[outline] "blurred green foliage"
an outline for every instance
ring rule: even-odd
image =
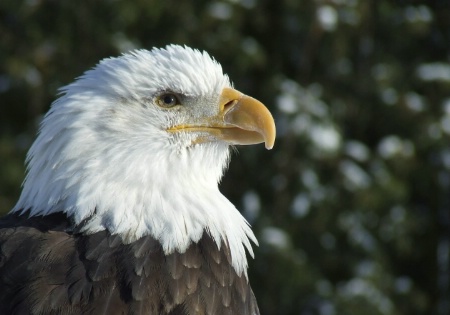
[[[160,47],[170,43],[184,44],[206,50],[218,60],[240,90],[261,100],[271,109],[277,121],[278,137],[274,150],[269,152],[260,147],[240,148],[220,188],[252,223],[260,243],[250,267],[250,277],[262,314],[367,314],[372,315],[450,314],[450,300],[450,2],[446,0],[413,1],[401,0],[313,0],[143,1],[105,0],[87,1],[3,0],[0,4],[0,213],[8,212],[17,200],[25,173],[24,159],[37,131],[39,122],[62,86],[69,83],[101,59],[132,49]]]

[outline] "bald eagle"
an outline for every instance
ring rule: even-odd
[[[253,256],[251,243],[257,241],[247,222],[217,187],[229,160],[230,146],[263,143],[269,150],[275,142],[275,125],[271,114],[262,103],[235,90],[219,64],[205,52],[170,44],[165,49],[139,50],[114,58],[105,59],[61,91],[62,96],[54,102],[42,122],[39,133],[27,156],[27,174],[20,199],[10,213],[0,220],[0,314],[259,314],[256,300],[248,282],[246,250]]]

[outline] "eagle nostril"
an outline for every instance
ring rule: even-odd
[[[229,101],[223,105],[223,112],[226,113],[233,107],[235,106],[238,101],[239,100],[231,100]]]

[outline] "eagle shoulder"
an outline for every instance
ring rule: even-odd
[[[0,313],[5,314],[165,314],[259,314],[255,298],[244,274],[238,275],[232,266],[230,252],[226,244],[222,243],[219,249],[213,239],[205,232],[197,243],[192,243],[184,253],[174,252],[166,256],[159,241],[149,235],[129,244],[123,243],[120,237],[103,231],[87,235],[72,229],[70,220],[62,213],[55,213],[44,217],[29,217],[25,215],[11,214],[0,219],[0,300]]]

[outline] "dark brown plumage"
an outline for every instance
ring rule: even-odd
[[[259,314],[255,298],[245,275],[237,275],[231,264],[230,252],[224,243],[219,250],[206,231],[199,242],[190,245],[184,254],[176,252],[166,256],[159,242],[150,236],[146,236],[130,244],[124,244],[120,237],[104,231],[89,235],[78,233],[72,227],[70,220],[61,212],[45,216],[45,220],[38,216],[29,218],[25,215],[10,214],[0,220],[0,314],[169,314],[173,315],[192,314]]]

